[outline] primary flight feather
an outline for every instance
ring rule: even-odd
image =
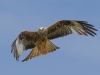
[[[94,37],[97,34],[93,31],[97,31],[97,29],[95,29],[93,25],[89,24],[87,24],[89,23],[85,21],[81,21],[67,20],[62,20],[60,21],[59,21],[55,23],[49,27],[46,28],[42,27],[37,31],[33,32],[29,31],[22,31],[17,38],[16,38],[11,47],[12,47],[11,54],[13,51],[14,55],[14,58],[15,56],[16,60],[19,60],[19,58],[23,51],[30,49],[32,49],[32,50],[28,56],[23,60],[22,59],[22,63],[23,61],[27,61],[27,60],[38,56],[47,54],[56,50],[57,49],[59,49],[59,47],[58,47],[51,42],[50,40],[65,36],[70,35],[68,34],[72,34],[72,29],[78,33],[80,35],[86,35],[86,36],[90,35]]]

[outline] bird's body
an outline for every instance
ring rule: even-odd
[[[14,56],[16,59],[17,60],[18,60],[20,55],[21,55],[24,50],[32,49],[32,51],[30,53],[23,61],[27,61],[29,59],[33,58],[37,56],[44,55],[54,51],[57,49],[59,49],[59,47],[55,46],[50,40],[60,37],[70,35],[68,34],[72,34],[72,30],[71,29],[75,30],[79,35],[85,35],[87,36],[88,34],[92,36],[96,35],[97,34],[93,31],[97,31],[94,27],[93,25],[89,24],[85,21],[78,21],[66,20],[62,20],[60,21],[59,21],[49,27],[46,28],[42,27],[37,31],[34,32],[26,31],[21,32],[19,35],[15,40],[12,45],[12,49],[11,52],[14,52]]]

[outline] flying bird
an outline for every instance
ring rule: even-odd
[[[76,31],[76,33],[80,34],[78,35],[83,35],[87,36],[90,35],[94,37],[97,34],[94,32],[98,30],[96,29],[95,29],[93,25],[89,24],[87,23],[89,22],[84,21],[68,20],[62,20],[58,21],[49,27],[45,27],[47,28],[43,27],[39,28],[38,30],[33,32],[31,31],[22,31],[12,44],[11,54],[13,51],[14,57],[17,59],[15,60],[19,60],[19,58],[23,51],[25,51],[29,49],[33,49],[32,50],[27,57],[23,60],[22,61],[22,62],[27,61],[27,60],[41,55],[45,55],[56,50],[57,49],[59,49],[59,47],[58,47],[51,42],[50,40],[65,36],[70,35],[68,34],[72,34],[72,30]]]

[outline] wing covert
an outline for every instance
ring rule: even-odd
[[[48,30],[48,37],[47,35],[48,39],[54,39],[60,37],[66,36],[70,34],[72,34],[72,29],[78,33],[80,35],[87,35],[85,36],[89,35],[93,36],[97,34],[93,31],[97,31],[97,29],[95,29],[93,25],[89,24],[87,24],[89,23],[85,21],[81,21],[67,20],[62,20],[57,22],[51,26],[47,28]]]
[[[21,32],[17,38],[16,38],[11,47],[12,47],[11,52],[12,53],[13,51],[14,55],[15,59],[16,57],[16,60],[19,60],[19,56],[21,55],[24,50],[30,49],[35,47],[35,42],[36,36],[35,38],[36,32],[22,31],[24,32]]]

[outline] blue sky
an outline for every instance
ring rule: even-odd
[[[53,0],[6,0],[0,0],[0,32],[1,36],[0,49],[0,75],[47,75],[100,75],[100,40],[99,42],[100,36],[100,31],[96,32],[98,34],[96,37],[86,36],[81,36],[73,32],[73,34],[66,37],[60,38],[51,41],[54,43],[54,44],[60,47],[60,49],[56,51],[45,56],[41,56],[33,59],[26,62],[21,62],[29,53],[32,50],[24,51],[20,58],[20,61],[18,62],[13,58],[13,54],[10,53],[12,43],[22,30],[27,30],[34,31],[41,27],[47,27],[53,24],[59,20],[67,19],[68,20],[82,20],[87,21],[91,24],[95,26],[99,31],[100,29],[100,24],[99,26],[100,18],[100,0]]]

